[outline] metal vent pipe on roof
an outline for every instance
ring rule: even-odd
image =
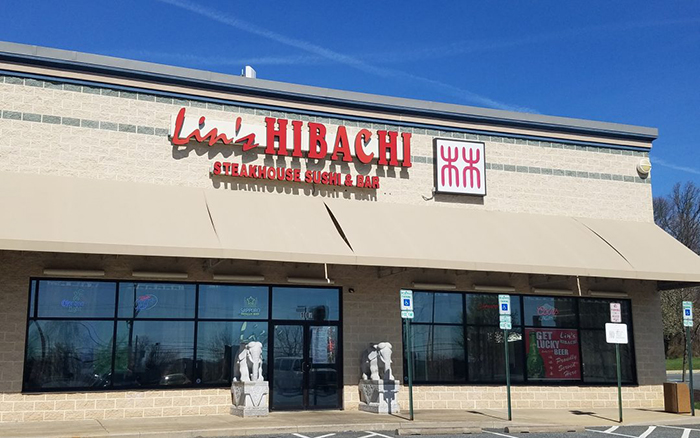
[[[256,70],[252,67],[253,66],[246,65],[243,70],[242,69],[241,76],[248,78],[256,78],[257,76]]]

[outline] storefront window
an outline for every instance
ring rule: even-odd
[[[463,324],[463,312],[462,295],[453,293],[439,293],[417,292],[414,295],[414,303],[415,315],[414,322],[421,323],[438,323]]]
[[[581,330],[581,345],[583,360],[583,381],[589,383],[613,383],[617,382],[616,367],[616,357],[614,344],[607,344],[605,336],[605,324],[610,322],[610,302],[620,303],[622,323],[628,324],[628,338],[632,339],[631,326],[631,306],[629,300],[618,300],[585,298],[579,301],[580,322]],[[634,382],[633,357],[631,344],[620,344],[622,382],[629,383]]]
[[[497,326],[491,327],[470,327],[467,330],[468,362],[468,375],[470,381],[489,383],[506,381],[504,337],[504,331]],[[511,380],[516,383],[524,380],[522,360],[522,329],[515,328],[509,332],[508,341]]]
[[[196,286],[192,284],[146,283],[119,283],[119,318],[136,318],[140,319],[151,318],[194,318],[195,308],[195,296]]]
[[[484,325],[499,326],[499,321],[498,294],[466,294],[465,298],[466,306],[466,323],[472,325]],[[514,326],[518,326],[522,324],[521,319],[522,311],[521,313],[520,298],[517,296],[512,296],[511,301],[511,321]]]
[[[199,318],[226,319],[268,319],[268,302],[269,288],[261,286],[240,286],[218,285],[201,285],[199,289]]]
[[[76,389],[99,388],[110,375],[112,360],[112,342],[114,321],[96,321],[34,320],[29,322],[25,359],[24,390]]]
[[[68,281],[42,281],[38,293],[38,317],[90,318],[113,317],[114,313],[116,283],[108,282]]]
[[[556,381],[571,380],[581,380],[578,330],[572,329],[526,328],[525,333],[526,342],[525,347],[527,352],[526,359],[527,377],[529,381],[537,381],[552,380]]]
[[[606,342],[605,330],[582,330],[581,334],[582,354],[584,359],[583,364],[583,381],[587,383],[617,383],[615,346]],[[632,349],[632,344],[620,344],[621,364],[621,375],[623,383],[634,383],[634,377]]]
[[[267,358],[268,332],[268,323],[263,321],[233,321],[229,322],[217,321],[207,321],[198,323],[197,346],[198,367],[200,374],[201,383],[208,384],[229,384],[231,380],[235,357],[241,343],[256,341],[263,344],[263,358]],[[263,375],[267,377],[267,361],[263,361]]]
[[[573,298],[557,297],[523,296],[524,306],[524,325],[535,327],[576,327],[577,323],[576,312],[576,302]]]
[[[512,328],[508,333],[509,365],[512,381],[534,384],[568,382],[616,383],[614,346],[605,342],[605,323],[610,321],[610,300],[585,298],[511,295]],[[415,318],[412,325],[413,334],[414,380],[418,383],[452,382],[505,383],[505,359],[504,332],[499,326],[498,294],[426,292],[414,292]],[[621,347],[624,382],[633,383],[635,379],[633,347],[631,343]],[[622,304],[622,320],[628,324],[629,338],[633,340],[630,302],[616,300]],[[463,299],[464,311],[459,306]]]
[[[413,326],[413,344],[415,371],[415,380],[430,382],[453,382],[465,380],[464,365],[464,332],[462,326],[418,325]]]
[[[230,386],[237,352],[241,344],[255,341],[263,344],[262,360],[263,376],[268,377],[269,320],[271,312],[279,319],[322,321],[340,321],[340,294],[338,288],[277,288],[258,286],[181,283],[60,280],[31,280],[28,311],[27,340],[23,391],[76,390],[103,390],[137,388],[176,388],[206,386]],[[320,366],[312,375],[319,387],[330,388],[329,373],[323,365],[337,363],[336,349],[340,342],[340,326],[313,327],[311,340],[314,365]],[[271,294],[275,305],[269,303]]]
[[[115,387],[134,387],[179,386],[190,384],[193,380],[193,370],[194,344],[193,346],[194,323],[189,321],[149,321],[132,320],[118,322],[117,331],[117,341],[115,370],[113,382]]]
[[[338,289],[334,288],[307,288],[285,287],[276,287],[272,289],[273,299],[272,318],[279,320],[300,320],[323,321],[337,321],[340,315],[339,306],[339,296]]]

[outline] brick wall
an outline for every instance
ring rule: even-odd
[[[30,276],[41,276],[43,267],[55,267],[106,270],[106,278],[129,279],[131,270],[174,270],[187,272],[191,281],[211,281],[211,270],[203,260],[32,253],[0,251],[0,338],[3,347],[0,353],[0,421],[28,421],[57,419],[148,417],[227,413],[231,399],[227,389],[156,390],[77,393],[21,394],[28,289]],[[401,323],[398,305],[398,290],[416,281],[454,282],[459,290],[468,290],[473,283],[510,281],[519,290],[527,290],[529,276],[492,273],[469,273],[439,270],[372,268],[330,266],[329,274],[343,290],[343,345],[344,409],[355,410],[358,402],[359,363],[362,352],[371,343],[388,340],[394,347],[394,375],[401,381],[403,374]],[[623,388],[626,407],[662,407],[662,383],[665,379],[662,335],[658,296],[653,282],[625,281],[619,285],[629,292],[633,305],[637,370],[640,386]],[[591,408],[612,407],[616,401],[615,386],[568,386],[564,387],[514,386],[513,391],[514,408]],[[503,386],[479,385],[452,386],[416,385],[415,390],[415,408],[420,409],[473,409],[504,408],[505,398]],[[268,263],[245,261],[225,261],[219,268],[262,273],[271,284],[280,284],[288,275],[305,276],[320,275],[320,268],[316,265]],[[403,407],[407,407],[407,393],[404,389],[400,399]]]
[[[615,150],[557,142],[525,140],[506,135],[477,135],[445,130],[428,130],[403,126],[400,130],[413,133],[412,145],[413,167],[407,171],[322,162],[320,168],[354,174],[365,173],[381,176],[381,189],[375,190],[339,187],[313,187],[308,184],[283,184],[239,178],[209,176],[211,162],[218,160],[306,168],[306,159],[301,162],[282,157],[274,158],[251,152],[242,157],[240,147],[191,145],[174,150],[167,137],[171,117],[184,105],[191,116],[203,115],[212,120],[228,120],[239,114],[245,122],[264,126],[264,116],[271,116],[320,121],[327,125],[331,134],[340,122],[350,127],[359,126],[356,121],[312,117],[196,101],[166,98],[145,93],[120,92],[115,90],[0,76],[0,153],[0,171],[36,173],[224,189],[258,191],[270,194],[339,197],[346,199],[426,205],[440,204],[452,207],[645,221],[652,221],[651,185],[636,174],[636,163],[648,152]],[[433,137],[451,137],[483,141],[486,145],[488,197],[480,199],[450,195],[433,195]],[[382,124],[358,122],[374,131],[388,127]]]

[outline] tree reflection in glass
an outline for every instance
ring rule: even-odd
[[[113,321],[70,321],[52,320],[50,321],[30,321],[28,335],[25,365],[25,388],[30,390],[35,389],[64,388],[82,388],[99,386],[111,370],[112,354],[112,341]]]

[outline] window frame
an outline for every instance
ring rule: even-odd
[[[580,309],[580,301],[584,299],[595,299],[609,302],[626,302],[630,309],[628,326],[632,380],[627,382],[622,382],[622,386],[638,386],[638,378],[634,337],[633,312],[632,301],[629,297],[620,299],[603,297],[547,295],[540,295],[517,293],[510,293],[511,300],[518,299],[521,313],[519,323],[513,323],[513,328],[520,328],[522,335],[522,348],[518,355],[523,371],[523,380],[510,382],[514,386],[615,386],[618,382],[587,382],[584,378],[584,360],[581,335],[583,331],[604,331],[604,329],[586,328],[581,328]],[[525,332],[527,328],[571,329],[577,331],[580,379],[562,380],[528,380],[527,371],[527,349],[525,339]],[[537,327],[526,324],[524,302],[526,297],[551,298],[568,298],[573,301],[575,312],[575,324],[558,327]],[[490,324],[468,323],[466,303],[468,295],[498,295],[493,293],[488,293],[471,290],[466,291],[413,290],[413,293],[450,293],[462,295],[464,346],[464,380],[454,381],[414,380],[413,384],[417,385],[472,386],[506,384],[502,381],[472,381],[469,374],[468,358],[469,344],[467,336],[467,327],[498,327],[498,323]],[[404,361],[403,374],[403,380],[406,384],[408,375],[406,340],[406,332],[405,328],[402,332],[403,357]],[[411,322],[410,325],[441,325],[454,326],[458,324],[441,323]]]
[[[64,277],[29,277],[23,358],[22,393],[79,392],[133,391],[150,390],[172,390],[222,388],[230,387],[230,383],[201,383],[202,372],[198,348],[199,322],[211,322],[266,323],[269,329],[276,320],[272,320],[273,296],[273,288],[291,288],[324,289],[337,294],[339,310],[338,320],[327,322],[338,327],[338,343],[342,346],[343,338],[343,308],[342,289],[338,287],[277,284],[243,283],[228,283],[208,281],[191,282],[158,280],[114,279],[95,279]],[[171,385],[115,386],[113,377],[107,387],[73,387],[27,388],[26,381],[28,375],[27,356],[29,344],[29,327],[33,321],[108,321],[113,323],[112,338],[111,376],[114,376],[117,357],[117,330],[120,322],[159,321],[180,321],[193,323],[192,340],[192,361],[193,367],[191,383],[182,385]],[[113,283],[115,288],[114,314],[109,317],[38,317],[41,283],[50,281],[64,281],[102,283]],[[119,310],[120,283],[136,283],[189,285],[195,287],[194,315],[190,317],[179,317],[175,318],[159,317],[152,318],[142,317],[119,317]],[[237,318],[199,318],[200,286],[206,285],[253,287],[267,288],[267,310],[265,318],[253,319],[243,317]],[[267,379],[271,378],[270,365],[271,352],[269,346],[271,341],[268,336],[267,354],[264,360],[268,368]],[[340,348],[338,359],[342,360],[342,348]],[[295,321],[301,323],[305,321]]]

